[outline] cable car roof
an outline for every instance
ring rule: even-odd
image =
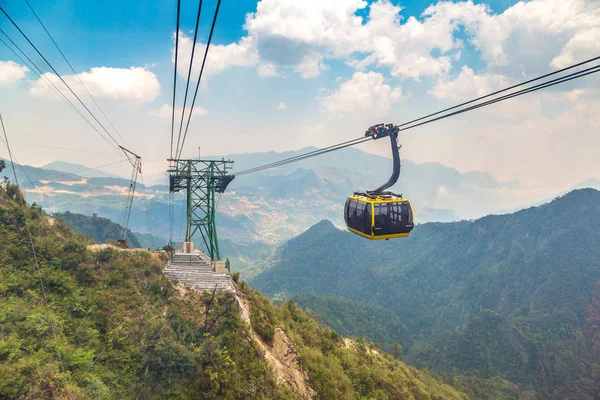
[[[358,200],[358,201],[370,203],[397,203],[395,202],[409,203],[409,200],[399,195],[391,194],[382,194],[370,196],[366,194],[362,193],[356,193],[348,197],[350,199]]]

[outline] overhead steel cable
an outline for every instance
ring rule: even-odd
[[[202,1],[203,0],[199,0],[199,2],[196,21],[194,33],[193,40],[191,55],[186,83],[186,86],[183,105],[182,110],[179,130],[176,149],[179,148],[185,112],[185,107],[186,107],[189,88],[190,83],[194,57],[197,37],[198,29],[201,15]]]
[[[91,151],[77,149],[67,148],[52,146],[37,144],[24,142],[14,141],[13,139],[12,143],[15,144],[30,146],[36,147],[53,149],[73,152],[82,153],[92,154],[103,155],[108,155],[112,156],[114,154],[110,153],[107,153]]]
[[[404,123],[397,126],[402,127],[443,113],[475,102],[496,95],[516,88],[557,74],[592,62],[598,60],[600,60],[600,56],[598,56],[569,66],[537,77],[511,86],[488,94],[459,104],[439,111]]]
[[[511,93],[449,113],[445,114],[444,113],[492,96],[556,74],[600,59],[600,57],[596,57],[553,72],[492,93],[478,98],[414,120],[398,125],[399,131],[403,131],[444,119],[456,115],[483,107],[526,94],[596,73],[600,71],[600,65],[591,67],[565,75],[559,77],[533,86],[526,87]],[[347,147],[362,143],[373,138],[367,136],[338,144],[286,159],[241,171],[235,174],[237,176],[261,171],[300,161]],[[438,114],[444,114],[435,118],[430,118]],[[419,121],[424,121],[419,123],[414,123]]]
[[[25,221],[25,225],[28,235],[37,272],[39,276],[40,285],[41,287],[42,297],[46,310],[47,321],[51,328],[53,337],[55,342],[55,350],[57,353],[60,363],[60,368],[61,372],[64,372],[64,366],[60,350],[56,345],[56,332],[54,320],[51,316],[41,269],[39,263],[33,237],[30,226],[26,204],[24,198],[21,205],[22,207]],[[2,117],[0,113],[0,124],[2,127],[4,137],[8,152],[12,167],[16,186],[20,188],[19,183],[14,164],[13,157],[8,138]]]
[[[399,131],[403,131],[434,122],[456,115],[483,107],[516,97],[569,81],[595,73],[600,72],[600,65],[575,72],[562,77],[556,78],[552,80],[535,85],[497,98],[456,111],[406,127],[400,129]]]
[[[316,153],[301,155],[300,157],[293,160],[283,160],[278,164],[263,168],[262,167],[258,170],[252,171],[242,171],[235,176],[247,174],[253,172],[259,172],[264,170],[278,167],[289,164],[294,162],[298,162],[303,160],[321,155],[352,146],[373,140],[371,137],[362,137],[357,139],[352,143],[335,146],[331,146],[320,151]]]
[[[180,157],[182,152],[186,137],[188,132],[191,119],[194,109],[196,99],[206,61],[207,56],[211,42],[215,27],[221,2],[221,0],[218,0],[211,27],[209,36],[207,42],[202,63],[201,68],[197,82],[193,99],[188,115],[188,119],[186,125],[186,127],[181,145],[177,157],[178,158]]]
[[[96,122],[103,130],[113,141],[119,147],[119,143],[110,133],[73,90],[53,66],[43,54],[39,50],[28,37],[8,14],[1,6],[0,9],[12,24],[20,33],[32,47],[37,53],[46,63],[50,68],[81,104],[85,109],[93,118]]]
[[[314,153],[302,155],[297,158],[293,160],[282,160],[279,164],[266,167],[261,167],[260,169],[251,171],[247,170],[235,174],[236,176],[240,175],[244,175],[250,173],[259,172],[264,170],[278,167],[295,162],[298,162],[303,160],[321,155],[352,146],[373,140],[370,136],[368,137],[362,137],[357,139],[352,143],[345,144],[336,146],[331,146],[327,148],[323,149],[317,153]]]
[[[171,131],[170,154],[170,158],[174,157],[173,156],[174,129],[175,105],[176,95],[177,75],[178,53],[179,34],[180,22],[180,16],[181,0],[178,0],[177,5],[176,27],[175,50],[174,73],[173,87],[172,108],[172,118]]]
[[[12,44],[29,62],[29,64],[13,49],[0,37],[0,41],[10,50],[14,53],[17,58],[45,83],[48,87],[52,89],[79,115],[112,147],[113,145],[81,112],[62,92],[44,73],[1,28],[0,31]]]
[[[282,163],[288,163],[298,161],[307,157],[314,155],[320,155],[324,151],[330,149],[336,150],[339,146],[344,146],[339,148],[341,148],[354,145],[362,142],[366,138],[363,137],[351,140],[337,144],[324,148],[319,149],[306,153],[296,156],[285,159],[260,166],[244,170],[235,174],[237,176],[260,171],[266,169],[273,168],[278,166]]]
[[[55,40],[41,20],[31,5],[28,0],[24,0],[40,24],[48,36],[71,70],[96,106],[115,132],[123,142],[127,142],[116,128],[112,122],[105,113],[94,97],[88,89],[75,70]]]
[[[23,166],[16,157],[13,152],[12,155],[14,159],[19,167],[19,168],[30,184],[35,190],[38,190],[38,187],[29,176]],[[39,195],[40,199],[44,204],[46,207],[46,209],[51,216],[53,215],[52,209],[43,196]],[[1,136],[0,138],[0,142],[4,143],[7,147],[8,149],[8,145]],[[13,145],[16,141],[12,141]]]

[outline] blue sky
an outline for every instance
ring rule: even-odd
[[[204,154],[214,154],[295,149],[310,145],[322,146],[360,136],[369,125],[380,122],[401,122],[539,74],[600,53],[600,8],[597,2],[582,0],[534,0],[527,2],[501,0],[480,2],[377,1],[366,6],[359,0],[346,0],[290,2],[285,0],[241,1],[223,0],[205,75],[185,152],[192,156],[200,145]],[[162,170],[169,145],[169,112],[173,74],[172,57],[176,2],[163,0],[136,2],[47,1],[29,0],[34,8],[132,148],[144,156],[151,170]],[[483,170],[502,180],[516,180],[535,185],[566,185],[590,177],[600,165],[589,149],[596,139],[583,133],[580,140],[567,143],[569,153],[576,154],[581,165],[567,172],[555,165],[564,132],[574,128],[567,123],[576,119],[578,131],[592,131],[598,125],[598,78],[591,78],[554,90],[434,126],[405,134],[405,157],[420,162],[437,161],[461,170]],[[57,99],[0,43],[0,109],[12,132],[23,142],[50,144],[58,142],[80,150],[89,146],[111,150],[64,104]],[[3,6],[63,75],[70,73],[23,0],[16,0]],[[184,0],[182,4],[182,40],[178,94],[181,105],[197,2]],[[24,146],[20,149],[22,162],[38,165],[58,159],[93,165],[104,162],[75,153],[51,153]],[[201,58],[216,1],[204,1],[196,60]],[[35,55],[3,16],[0,26],[31,55]],[[386,146],[372,144],[364,149],[386,156]],[[355,15],[364,19],[356,26]],[[540,168],[552,173],[540,175]],[[31,57],[42,66],[40,57]]]

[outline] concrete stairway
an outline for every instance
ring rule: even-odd
[[[217,274],[213,272],[212,267],[209,262],[196,253],[189,254],[179,253],[175,253],[167,265],[163,272],[168,279],[174,282],[180,282],[186,286],[198,291],[212,291],[216,287],[218,291],[223,291],[234,292],[234,290],[229,275],[225,274]]]

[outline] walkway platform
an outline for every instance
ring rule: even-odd
[[[218,274],[214,272],[211,264],[207,257],[198,251],[190,253],[176,252],[163,271],[164,275],[173,282],[178,282],[192,289],[199,291],[213,291],[216,287],[218,291],[235,292],[229,274]]]

